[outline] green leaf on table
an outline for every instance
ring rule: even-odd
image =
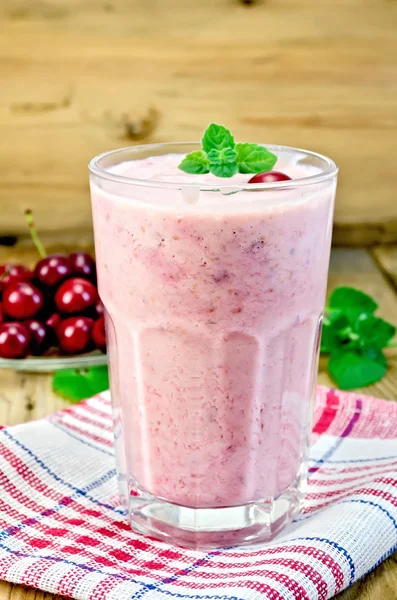
[[[360,354],[369,360],[370,360],[374,361],[382,365],[387,366],[387,360],[382,350],[375,348],[365,348],[360,350]]]
[[[386,359],[381,351],[371,349],[367,350],[362,353],[356,351],[340,352],[336,352],[332,354],[329,360],[328,367],[330,374],[340,389],[349,390],[370,385],[382,379],[386,372],[387,368]]]
[[[342,331],[349,326],[349,322],[345,315],[340,310],[327,310],[323,319],[321,343],[321,353],[329,353],[335,349],[340,348],[342,341],[339,332]]]
[[[361,314],[358,318],[356,324],[355,329],[359,337],[361,346],[381,349],[385,347],[388,343],[396,334],[396,329],[393,325],[382,319],[370,314]]]
[[[204,152],[200,151],[196,151],[189,154],[183,159],[179,166],[179,168],[185,172],[192,174],[202,174],[209,173],[209,162]]]
[[[233,136],[229,130],[223,126],[213,123],[208,126],[208,127],[204,133],[202,140],[202,147],[205,153],[209,153],[213,148],[218,150],[222,149],[229,148],[233,149],[235,145],[235,141]]]
[[[52,384],[53,389],[56,394],[73,403],[77,402],[109,389],[109,384],[108,367],[104,365],[94,367],[78,369],[63,369],[56,372],[53,377]]]
[[[277,161],[277,156],[272,153],[264,147],[256,144],[246,143],[237,143],[234,150],[237,152],[237,162],[240,173],[259,173],[269,171],[273,168]]]
[[[352,324],[353,324],[360,314],[365,313],[374,313],[378,306],[376,302],[368,295],[354,288],[341,286],[335,289],[329,300],[329,307],[332,309],[337,309],[344,313]]]

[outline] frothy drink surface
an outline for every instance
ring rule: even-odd
[[[100,296],[106,306],[115,418],[123,432],[123,460],[129,480],[139,488],[165,500],[190,507],[220,507],[236,505],[278,495],[295,482],[306,450],[321,317],[323,308],[331,238],[334,185],[291,186],[290,190],[229,191],[183,190],[184,183],[226,184],[212,175],[192,176],[177,170],[181,155],[168,155],[122,163],[111,169],[114,174],[160,182],[180,182],[182,188],[122,184],[115,193],[92,184],[92,195]],[[315,170],[287,162],[275,166],[295,179],[315,174]],[[232,184],[246,183],[251,176],[239,174],[226,182]]]

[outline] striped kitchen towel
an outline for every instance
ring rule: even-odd
[[[23,584],[82,600],[196,600],[323,599],[330,598],[372,569],[397,549],[397,404],[350,393],[343,393],[320,387],[317,394],[311,455],[309,487],[303,515],[270,544],[246,548],[228,548],[207,553],[175,547],[132,533],[117,498],[112,439],[109,395],[103,394],[43,420],[3,429],[0,433],[0,528],[0,579]]]

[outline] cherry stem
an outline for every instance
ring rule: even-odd
[[[47,253],[40,239],[35,226],[32,211],[29,209],[25,209],[25,217],[30,233],[31,237],[38,252],[41,258],[47,257]]]

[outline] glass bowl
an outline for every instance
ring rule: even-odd
[[[61,369],[74,368],[83,368],[107,364],[107,355],[99,352],[93,352],[74,356],[60,356],[36,357],[30,356],[23,359],[6,359],[0,358],[0,369],[9,369],[26,372],[53,372]]]

